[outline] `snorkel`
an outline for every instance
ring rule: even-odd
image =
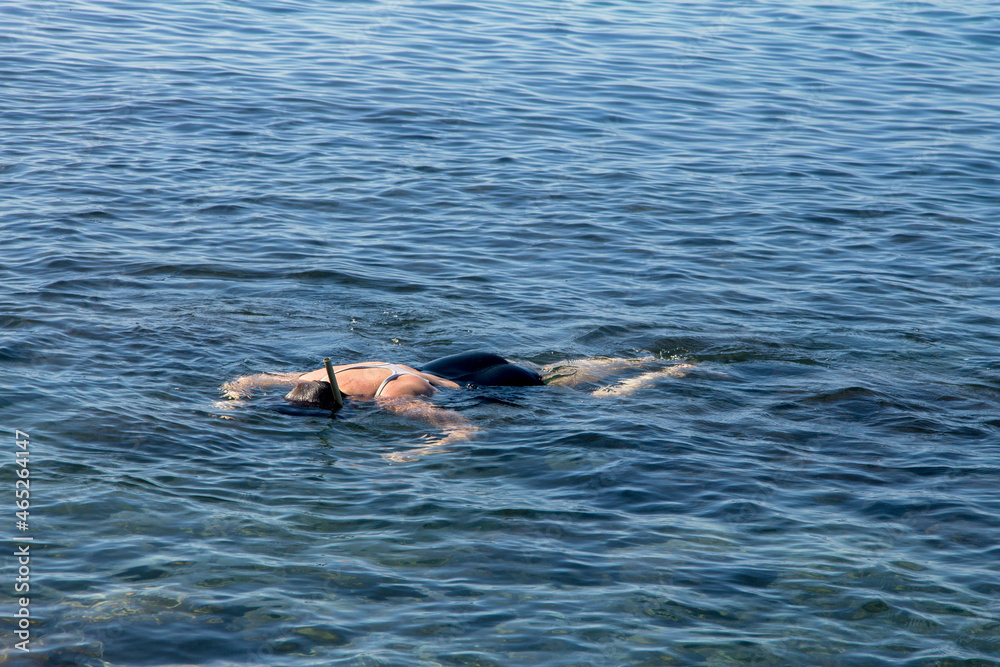
[[[324,358],[324,364],[329,380],[333,396],[333,411],[336,412],[343,408],[344,405],[343,396],[340,390],[337,382],[335,373],[333,370],[330,358]]]

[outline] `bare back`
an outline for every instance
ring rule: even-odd
[[[360,398],[388,398],[429,396],[434,393],[436,387],[455,388],[460,386],[453,382],[429,373],[423,373],[407,365],[382,362],[362,362],[364,363],[338,365],[333,367],[341,391],[349,397]],[[327,381],[327,373],[325,367],[298,376],[297,381]]]

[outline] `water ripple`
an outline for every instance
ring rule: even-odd
[[[757,4],[512,2],[502,8],[466,3],[185,3],[157,6],[118,1],[19,4],[9,8],[0,62],[3,117],[0,285],[0,422],[32,434],[32,518],[41,572],[32,593],[33,661],[49,664],[546,664],[994,664],[996,654],[998,371],[997,99],[997,16],[991,3]],[[363,403],[336,415],[285,407],[278,390],[222,405],[219,385],[239,374],[314,368],[323,356],[420,362],[465,349],[493,349],[529,364],[571,366],[574,359],[628,358],[639,364],[616,379],[635,380],[642,364],[695,363],[688,376],[656,378],[635,394],[589,394],[616,380],[437,399],[482,428],[476,439],[414,461],[390,464],[382,456],[422,445],[432,429]]]

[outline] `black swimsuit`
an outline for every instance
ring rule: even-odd
[[[539,373],[524,367],[514,364],[495,354],[476,352],[467,352],[443,357],[419,367],[422,372],[428,373],[460,383],[484,386],[537,386],[543,384]]]

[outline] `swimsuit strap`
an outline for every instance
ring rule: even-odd
[[[375,398],[379,398],[385,388],[390,382],[403,375],[412,375],[420,377],[419,373],[403,368],[395,364],[385,364],[385,367],[391,370],[392,374],[381,383],[377,389],[374,395]]]
[[[382,392],[389,383],[402,375],[413,375],[420,377],[419,373],[403,368],[398,365],[391,363],[378,363],[374,364],[364,364],[340,369],[333,372],[336,374],[340,372],[351,370],[374,369],[386,369],[390,371],[390,375],[379,385],[374,394],[374,398],[379,398]]]
[[[370,369],[389,368],[395,366],[394,364],[384,363],[376,363],[374,364],[363,364],[339,369],[334,371],[334,374],[338,374],[342,372],[353,370]]]

